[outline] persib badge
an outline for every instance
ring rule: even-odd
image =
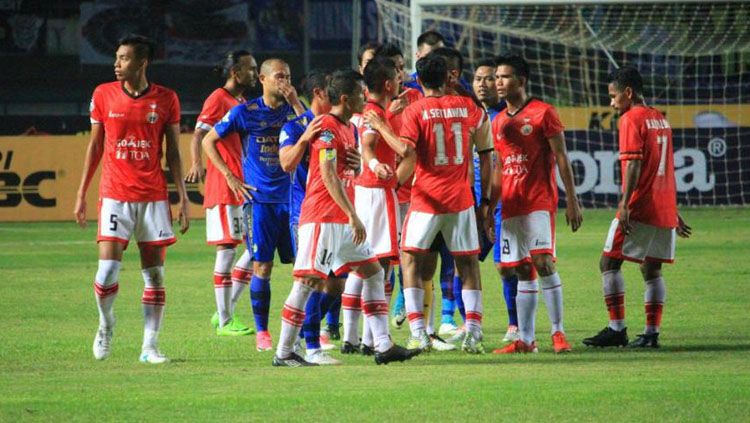
[[[324,130],[319,137],[322,142],[329,144],[333,141],[334,137],[333,133],[329,130]]]

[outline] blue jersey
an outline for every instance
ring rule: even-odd
[[[307,148],[301,160],[291,175],[291,186],[289,198],[289,206],[290,222],[294,223],[298,223],[302,202],[305,195],[307,178],[309,167],[309,148]],[[307,110],[304,114],[288,122],[282,127],[279,140],[280,148],[290,147],[295,145],[309,124],[315,117],[311,110]]]
[[[424,94],[422,88],[417,81],[417,73],[415,72],[410,75],[410,79],[402,84],[406,87],[417,89],[420,93]],[[468,92],[472,92],[472,88],[471,84],[466,81],[462,78],[459,78],[459,83],[462,87],[462,88]]]
[[[474,191],[476,204],[479,205],[481,198],[481,179],[479,161],[479,156],[475,149],[474,154],[474,184]],[[506,104],[504,100],[502,100],[494,106],[486,108],[485,109],[488,115],[490,123],[498,113],[506,108]]]
[[[290,179],[280,166],[278,153],[279,145],[278,140],[281,127],[290,120],[296,117],[294,109],[286,103],[276,109],[272,109],[263,102],[262,96],[233,108],[214,127],[221,138],[233,132],[239,133],[242,140],[242,150],[243,156],[242,163],[245,182],[258,189],[253,194],[253,201],[260,203],[287,203],[289,199]]]

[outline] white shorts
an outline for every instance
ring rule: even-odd
[[[477,230],[476,217],[474,207],[470,207],[457,213],[435,214],[410,210],[407,214],[403,227],[401,247],[403,251],[422,252],[430,252],[437,235],[441,234],[448,250],[454,255],[468,255],[479,254],[480,250]]]
[[[676,232],[674,228],[662,228],[631,220],[631,233],[627,235],[620,229],[619,221],[616,217],[612,222],[605,243],[603,255],[609,257],[641,263],[646,261],[670,263],[674,262]]]
[[[244,223],[242,209],[242,205],[230,205],[218,204],[213,207],[206,209],[206,225],[207,243],[211,245],[233,244],[235,245],[243,243]]]
[[[379,259],[389,258],[397,259],[399,255],[398,246],[399,229],[401,222],[398,207],[398,200],[395,190],[390,189],[355,186],[355,209],[366,230],[367,238],[375,256]]]
[[[307,223],[299,226],[299,241],[293,273],[295,277],[313,276],[323,279],[327,279],[331,270],[337,276],[349,271],[353,267],[377,261],[367,240],[356,246],[353,241],[353,233],[349,224],[331,223]]]
[[[127,247],[130,238],[133,234],[139,245],[147,245],[164,246],[174,244],[176,240],[172,227],[170,206],[166,200],[150,202],[126,202],[102,197],[99,201],[99,216],[97,241],[113,241],[123,243]]]
[[[534,211],[527,215],[516,216],[502,220],[502,231],[500,243],[501,251],[501,262],[503,266],[513,267],[525,262],[530,264],[532,255],[543,254],[549,254],[555,257],[555,215],[547,211]]]

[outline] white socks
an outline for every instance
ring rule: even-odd
[[[355,346],[359,345],[359,339],[358,332],[359,320],[362,310],[361,298],[363,281],[356,273],[350,272],[346,281],[344,291],[342,295],[342,303],[343,325],[344,330],[343,341],[347,342]]]
[[[231,308],[231,301],[233,286],[231,275],[232,265],[234,259],[235,251],[232,247],[232,249],[225,249],[217,250],[214,271],[214,284],[216,304],[219,315],[219,327],[223,327],[232,317]]]
[[[461,294],[465,309],[466,315],[466,320],[465,324],[467,332],[472,334],[478,338],[481,333],[481,327],[483,307],[482,298],[482,291],[478,290],[462,289]]]
[[[548,313],[549,318],[551,322],[551,333],[553,334],[559,331],[564,333],[563,322],[563,300],[562,283],[558,273],[556,272],[548,276],[540,276],[539,279]]]
[[[231,275],[232,281],[232,288],[230,306],[230,315],[234,315],[234,310],[237,303],[241,297],[244,291],[249,285],[253,274],[252,257],[249,251],[245,250],[241,256],[237,261]]]
[[[538,285],[536,280],[532,281],[527,281],[519,280],[517,288],[516,304],[517,308],[519,327],[519,331],[521,340],[528,345],[535,341],[535,315],[537,310],[538,300]]]
[[[121,262],[114,260],[100,260],[95,278],[94,286],[95,294],[100,320],[99,326],[104,329],[111,330],[115,324],[115,318],[113,310],[113,304],[119,289],[119,273],[121,266]]]
[[[381,270],[363,281],[362,292],[362,306],[374,343],[374,349],[378,352],[384,352],[391,348],[393,344],[390,340],[388,329],[388,305],[385,300],[384,283],[384,272],[381,268]]]
[[[663,277],[659,277],[645,282],[645,291],[644,298],[646,317],[645,333],[648,334],[659,333],[663,307],[666,297],[666,287]]]
[[[410,328],[411,334],[414,338],[420,336],[421,332],[425,331],[423,308],[424,306],[424,297],[425,293],[422,288],[404,288],[405,307]]]
[[[294,343],[298,336],[305,317],[304,308],[313,290],[313,288],[298,281],[294,281],[291,291],[285,302],[282,312],[282,323],[277,347],[276,356],[280,358],[286,358],[292,353]]]
[[[625,282],[621,270],[611,270],[602,273],[602,289],[609,316],[609,326],[612,330],[621,331],[625,328],[625,306],[624,302],[625,294]]]
[[[142,269],[142,273],[144,281],[144,288],[142,300],[144,319],[144,329],[143,350],[151,349],[156,351],[158,347],[158,337],[164,312],[165,298],[164,275],[164,270],[163,266],[156,266]]]

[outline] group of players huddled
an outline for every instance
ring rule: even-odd
[[[205,100],[191,143],[192,166],[183,180],[178,146],[180,105],[175,92],[147,81],[146,70],[154,55],[153,42],[135,34],[121,39],[114,62],[116,81],[97,86],[91,99],[91,135],[75,209],[77,223],[86,225],[86,192],[101,160],[102,164],[98,217],[99,266],[93,283],[100,319],[92,350],[97,360],[109,357],[115,321],[113,310],[123,252],[133,234],[139,247],[145,285],[142,300],[145,320],[141,362],[158,364],[168,361],[157,346],[165,302],[164,261],[167,246],[175,242],[164,172],[161,167],[162,143],[166,139],[166,161],[178,191],[180,232],[189,228],[185,183],[204,180],[207,242],[216,246],[214,285],[217,311],[211,320],[218,336],[240,336],[255,333],[257,351],[274,350],[269,325],[272,269],[276,250],[282,263],[294,263],[292,290],[284,303],[273,365],[290,367],[341,364],[329,352],[339,339],[341,353],[373,355],[377,364],[408,360],[422,352],[456,350],[484,354],[482,286],[479,263],[494,249],[494,261],[501,278],[510,323],[497,354],[537,352],[535,318],[540,286],[551,323],[552,348],[557,354],[572,350],[564,332],[562,282],[555,265],[555,216],[558,204],[556,166],[566,191],[566,222],[575,233],[583,221],[560,119],[553,106],[527,94],[530,69],[523,57],[512,55],[478,61],[471,84],[461,79],[463,61],[459,51],[445,46],[441,34],[430,30],[418,38],[415,74],[405,75],[403,54],[397,45],[369,43],[361,47],[359,70],[311,71],[301,83],[306,106],[293,87],[288,63],[272,57],[259,66],[249,51],[232,51],[218,68],[226,82]],[[619,112],[619,143],[622,166],[622,199],[607,236],[600,263],[609,324],[595,336],[582,340],[588,346],[658,347],[659,326],[666,292],[660,265],[674,260],[675,236],[689,236],[691,230],[677,212],[671,128],[660,112],[643,104],[641,75],[635,68],[625,67],[613,71],[608,86],[612,106]],[[624,281],[620,268],[624,260],[640,263],[645,283],[646,329],[629,343],[624,320]],[[235,318],[235,307],[248,285],[255,322],[254,331]],[[436,332],[433,277],[441,258],[442,319]],[[395,344],[389,330],[389,309],[392,327],[399,328],[408,320],[409,332],[406,348]],[[247,101],[242,94],[260,81],[263,96]],[[235,261],[237,246],[245,242],[248,249]],[[458,308],[463,323],[459,327],[453,315]],[[201,150],[208,156],[205,170],[202,165]]]

